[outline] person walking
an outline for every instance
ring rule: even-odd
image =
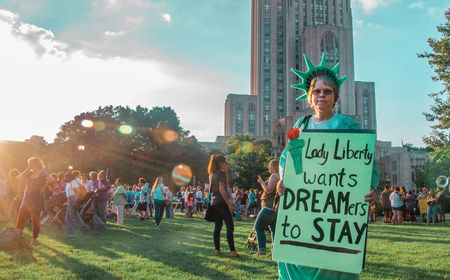
[[[164,181],[162,177],[158,177],[155,181],[153,185],[151,194],[151,198],[155,207],[155,222],[158,229],[162,218],[162,216],[164,212],[164,208],[166,205],[166,199],[167,199],[166,195],[167,195],[164,184]]]
[[[40,231],[40,214],[43,209],[44,203],[41,193],[44,188],[49,185],[51,186],[56,183],[55,179],[45,170],[45,167],[41,159],[37,157],[32,157],[28,159],[28,167],[19,177],[19,184],[24,185],[24,192],[16,223],[16,227],[22,235],[25,224],[29,218],[31,218],[32,226],[32,239],[31,244],[35,245]]]
[[[96,215],[103,221],[106,226],[106,213],[105,213],[109,196],[109,191],[111,187],[109,180],[106,177],[106,172],[102,170],[102,171],[99,172],[97,176],[97,180],[93,182],[93,190],[96,191],[96,195],[94,198],[94,207]]]
[[[226,235],[228,244],[232,257],[237,257],[238,255],[235,248],[234,239],[234,227],[232,214],[233,210],[233,204],[227,194],[227,163],[226,158],[222,155],[215,155],[211,155],[208,167],[208,171],[210,183],[211,201],[211,205],[214,216],[215,229],[214,227],[213,237],[215,249],[215,253],[218,255],[221,253],[220,248],[220,233],[224,222],[225,222],[227,231]]]

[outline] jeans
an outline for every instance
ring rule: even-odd
[[[235,211],[235,217],[237,221],[241,221],[242,220],[241,213],[241,201],[236,201],[234,205]]]
[[[67,201],[67,207],[65,219],[65,225],[66,233],[69,234],[73,234],[73,227],[74,225],[80,228],[87,228],[86,224],[83,221],[76,211],[75,206],[76,202],[74,197],[72,198],[68,198]]]
[[[156,225],[159,225],[161,221],[164,210],[165,205],[165,201],[163,200],[156,200],[155,198],[154,202],[155,210],[155,219]]]
[[[234,228],[233,219],[228,207],[226,204],[220,204],[218,205],[213,205],[214,217],[215,226],[213,236],[215,248],[216,250],[220,250],[220,234],[224,221],[225,221],[227,232],[226,236],[230,251],[235,251],[234,238],[233,234]]]
[[[261,251],[265,251],[266,247],[266,241],[265,230],[268,226],[272,234],[272,239],[274,238],[276,219],[277,216],[274,210],[269,208],[262,208],[257,217],[255,223],[255,229],[257,237],[258,243],[258,250]]]
[[[174,211],[173,206],[171,203],[170,206],[166,206],[165,208],[166,214],[166,218],[174,218]]]
[[[105,223],[106,226],[106,214],[105,214],[107,203],[105,202],[95,202],[94,200],[94,207],[96,215]]]

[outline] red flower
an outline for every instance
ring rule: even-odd
[[[289,140],[298,138],[299,136],[299,132],[300,132],[299,128],[291,128],[287,134],[287,137]]]

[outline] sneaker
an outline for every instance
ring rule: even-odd
[[[266,252],[262,250],[260,251],[258,251],[258,252],[253,255],[255,256],[262,256],[266,255]]]

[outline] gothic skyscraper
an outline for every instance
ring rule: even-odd
[[[288,69],[295,68],[305,72],[306,67],[303,57],[304,53],[315,65],[319,62],[323,52],[330,67],[340,62],[340,75],[346,75],[347,79],[340,89],[340,97],[334,112],[352,116],[363,128],[376,129],[374,90],[374,83],[355,82],[354,75],[352,18],[350,0],[252,0],[251,23],[251,79],[250,94],[256,97],[256,131],[250,133],[244,130],[233,131],[229,125],[225,132],[226,137],[236,134],[252,134],[256,136],[271,139],[275,148],[284,146],[284,138],[285,132],[299,117],[312,113],[307,102],[303,101],[296,102],[295,98],[302,92],[289,86],[299,82],[298,77]],[[245,124],[247,120],[241,116],[247,115],[244,107],[244,112],[239,114],[241,119],[237,120],[232,112],[240,111],[226,107],[225,122],[234,122],[238,128],[240,122]],[[240,102],[227,102],[228,106],[235,104],[241,108]]]

